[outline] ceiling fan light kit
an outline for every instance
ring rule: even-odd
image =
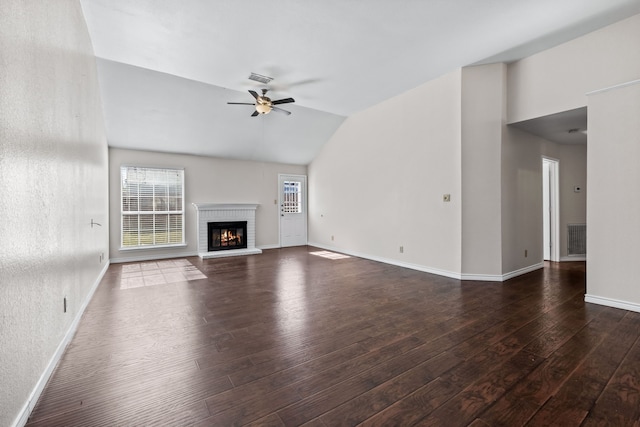
[[[257,103],[256,106],[256,111],[261,114],[266,114],[270,113],[272,109],[271,106],[265,103]]]

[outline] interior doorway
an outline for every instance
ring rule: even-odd
[[[542,160],[542,176],[543,198],[543,259],[547,261],[559,262],[560,258],[559,244],[560,240],[559,233],[559,160],[543,157]]]

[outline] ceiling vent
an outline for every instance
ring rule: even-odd
[[[273,80],[273,78],[255,73],[252,72],[249,77],[250,80],[256,81],[265,84],[267,84]]]

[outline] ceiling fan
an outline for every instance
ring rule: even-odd
[[[255,99],[255,103],[229,102],[227,104],[240,105],[255,105],[255,110],[251,116],[252,118],[261,114],[269,114],[272,110],[278,112],[288,115],[292,113],[288,111],[275,106],[276,105],[295,102],[294,98],[288,98],[277,100],[272,100],[266,96],[268,89],[262,89],[262,95],[258,95],[258,93],[252,90],[247,90]]]

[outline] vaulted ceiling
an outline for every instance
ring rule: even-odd
[[[346,117],[455,69],[472,64],[515,60],[548,48],[640,12],[640,0],[326,0],[315,2],[296,0],[162,0],[81,0],[97,61],[109,145],[115,147],[307,165]],[[275,112],[251,118],[252,105],[230,105],[226,102],[254,102],[248,90],[258,90],[266,86],[248,79],[251,72],[273,77],[268,95],[273,99],[293,97],[297,102],[279,106],[293,113],[289,116]]]

